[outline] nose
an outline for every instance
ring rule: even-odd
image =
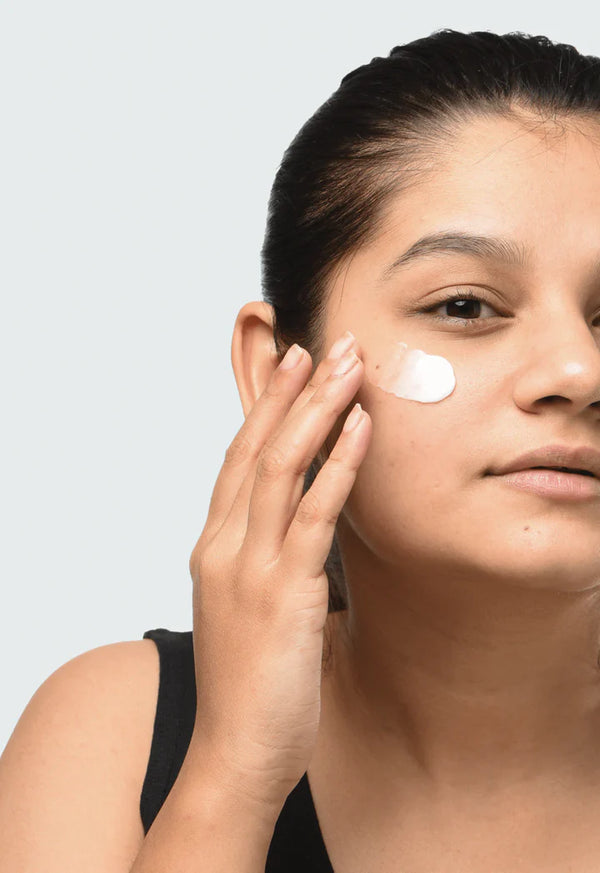
[[[523,351],[523,364],[514,388],[515,402],[522,408],[531,412],[540,412],[546,405],[563,406],[573,415],[592,407],[600,414],[600,328],[590,329],[579,316],[579,322],[571,324],[562,319],[562,323],[553,329],[549,325],[543,337],[536,336],[534,341],[528,344],[528,349]]]

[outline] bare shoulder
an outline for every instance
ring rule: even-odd
[[[37,689],[22,714],[0,759],[0,832],[10,837],[3,839],[0,873],[11,870],[61,869],[64,873],[89,868],[90,858],[94,859],[93,871],[129,871],[144,838],[139,809],[140,797],[150,752],[159,686],[159,658],[155,643],[149,639],[113,643],[88,650],[60,666]]]

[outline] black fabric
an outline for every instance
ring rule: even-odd
[[[144,632],[143,639],[153,639],[158,648],[160,668],[158,696],[150,755],[140,801],[140,811],[145,834],[147,833],[173,785],[184,760],[191,737],[195,719],[196,705],[196,687],[193,655],[192,632],[180,632],[160,628]]]
[[[160,665],[159,688],[150,756],[140,799],[140,812],[145,834],[149,831],[151,825],[174,784],[185,757],[192,734],[196,709],[196,690],[192,631],[181,632],[158,628],[144,632],[143,639],[153,639],[158,649]],[[267,858],[265,873],[333,873],[316,813],[306,772],[288,796],[276,823]]]
[[[324,843],[314,805],[307,774],[305,773],[299,782],[288,796],[276,823],[267,858],[265,873],[330,873],[334,872]]]

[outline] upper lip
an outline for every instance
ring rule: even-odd
[[[600,451],[588,446],[571,447],[559,445],[548,445],[525,453],[503,466],[491,471],[495,476],[535,467],[566,467],[576,470],[585,470],[600,479]]]

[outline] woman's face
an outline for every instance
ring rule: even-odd
[[[516,489],[485,471],[504,465],[526,451],[551,444],[600,446],[600,124],[578,122],[581,132],[569,126],[561,137],[550,123],[534,134],[513,121],[485,118],[463,127],[440,169],[389,205],[382,231],[372,243],[352,254],[330,288],[325,349],[347,328],[358,337],[366,373],[356,397],[372,417],[373,436],[340,523],[343,539],[397,567],[435,565],[473,576],[490,575],[518,585],[576,591],[589,587],[600,580],[600,498],[569,503]],[[437,403],[402,399],[376,385],[398,342],[448,360],[457,379],[453,391]],[[506,239],[522,256],[512,258],[450,250],[415,258],[385,276],[386,269],[422,236],[444,232]],[[461,297],[468,290],[483,302],[441,304],[445,296]]]

